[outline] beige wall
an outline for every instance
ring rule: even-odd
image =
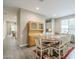
[[[55,19],[52,19],[52,34],[56,33],[55,32]]]
[[[3,19],[10,22],[16,22],[17,14],[18,9],[9,7],[4,7],[3,14]]]
[[[56,33],[60,33],[61,31],[61,20],[59,19],[55,19],[55,31]]]
[[[4,33],[3,38],[7,37],[6,36],[7,31],[6,28],[7,30],[6,24],[7,26],[6,22],[8,21],[12,22],[16,22],[17,20],[17,39],[20,45],[27,45],[27,32],[26,28],[27,30],[26,25],[28,21],[35,21],[44,22],[44,29],[45,31],[45,20],[48,18],[44,16],[30,11],[23,9],[21,9],[17,10],[19,9],[8,8],[4,8],[4,12],[3,10],[4,14],[3,17],[4,15],[3,19],[4,17],[4,24],[3,22],[4,30],[3,28]],[[61,20],[62,19],[74,17],[74,15],[70,15],[68,16],[67,16],[55,19],[52,19],[52,31],[53,29],[52,33],[56,32],[60,33],[61,31],[61,22],[60,24]],[[46,32],[44,32],[44,33],[45,33]]]
[[[4,15],[3,19],[4,17],[4,24],[3,22],[4,28],[4,33],[3,37],[5,37],[7,34],[6,35],[7,31],[7,22],[17,22],[17,41],[19,44],[20,45],[27,45],[27,38],[26,40],[27,36],[26,27],[25,27],[28,21],[37,21],[44,22],[44,26],[45,26],[45,21],[46,17],[42,15],[29,11],[24,9],[20,9],[8,7],[4,7],[4,11],[3,11],[4,13],[3,17]],[[46,28],[44,28],[44,29],[45,29]]]
[[[7,30],[6,25],[7,25],[5,20],[3,20],[3,39],[5,39],[7,32],[6,33]]]
[[[55,19],[55,32],[60,33],[61,33],[61,20],[67,19],[75,17],[75,15],[73,14],[71,15],[70,15],[62,17]]]
[[[17,9],[16,8],[4,7],[2,8],[4,8],[3,13],[3,39],[5,39],[10,30],[10,23],[16,23],[17,17]]]
[[[27,44],[27,30],[26,25],[28,22],[29,21],[36,21],[43,22],[45,27],[45,22],[46,17],[42,15],[29,11],[24,9],[20,9],[19,15],[20,13],[19,17],[20,15],[20,19],[17,20],[21,23],[17,24],[21,26],[19,26],[20,30],[19,29],[20,33],[19,32],[20,36],[19,35],[20,38],[20,46],[28,45]],[[45,29],[45,28],[44,27],[44,29]]]
[[[16,35],[17,43],[20,44],[20,10],[18,10],[17,15],[17,31]]]

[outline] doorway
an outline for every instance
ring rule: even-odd
[[[17,32],[16,27],[17,27],[16,22],[7,22],[7,35],[11,36],[15,38],[16,38],[16,30]]]

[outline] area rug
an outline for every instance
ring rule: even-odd
[[[71,53],[74,48],[75,47],[71,47],[68,51],[61,59],[66,59],[69,54]]]
[[[72,47],[68,49],[67,53],[63,57],[61,57],[61,59],[66,59],[70,53],[73,51],[74,47]],[[56,59],[57,58],[51,57],[50,59]],[[36,53],[36,50],[33,51]],[[41,58],[44,59],[44,58]],[[38,54],[38,55],[40,55]],[[48,59],[49,59],[49,58]]]

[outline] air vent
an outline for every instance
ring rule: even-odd
[[[45,0],[40,0],[42,2]]]

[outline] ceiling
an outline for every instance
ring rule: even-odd
[[[8,7],[4,7],[3,13],[4,15],[3,16],[3,20],[10,22],[16,22],[17,20],[17,14],[18,8]]]
[[[7,6],[21,8],[26,9],[40,14],[50,17],[55,17],[53,18],[58,17],[67,16],[68,15],[76,13],[75,12],[75,0],[47,0],[41,1],[43,0],[39,1],[41,0],[3,0],[4,7],[5,6]],[[36,8],[39,8],[39,10],[36,10]]]

